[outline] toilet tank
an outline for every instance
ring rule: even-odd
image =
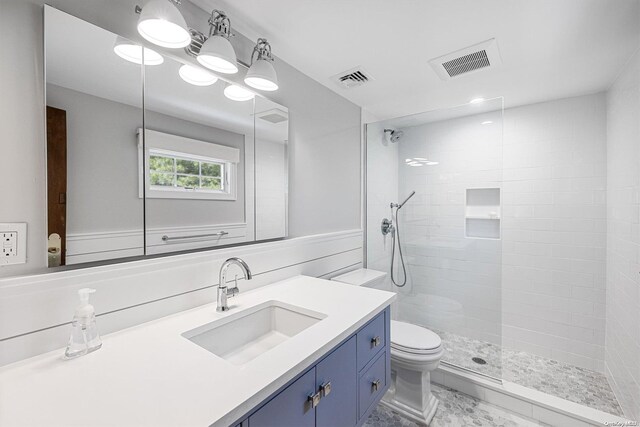
[[[358,286],[375,287],[380,285],[383,283],[387,273],[375,270],[367,269],[363,268],[339,275],[332,278],[331,280]]]

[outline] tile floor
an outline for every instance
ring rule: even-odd
[[[596,409],[612,414],[622,416],[622,411],[604,374],[534,355],[529,353],[513,350],[488,343],[441,331],[436,331],[441,337],[445,347],[445,353],[443,360],[451,364],[474,370],[481,373],[505,380]],[[488,364],[482,365],[475,363],[470,359],[477,356],[483,358]]]
[[[449,388],[433,385],[431,390],[440,402],[438,409],[429,427],[453,426],[458,427],[470,426],[477,427],[495,427],[499,426],[510,427],[525,427],[546,425],[532,421],[511,413]],[[379,404],[365,423],[365,427],[419,427],[416,423]]]

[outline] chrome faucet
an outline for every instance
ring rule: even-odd
[[[222,264],[219,275],[219,284],[217,292],[217,312],[223,312],[229,310],[227,299],[238,294],[239,290],[237,286],[237,274],[236,277],[234,286],[230,288],[227,286],[226,279],[227,270],[228,270],[230,266],[234,264],[240,267],[246,280],[252,280],[252,274],[250,269],[246,262],[241,259],[236,257],[233,257],[228,259]]]

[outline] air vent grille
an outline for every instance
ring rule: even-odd
[[[256,117],[272,124],[276,124],[284,122],[288,120],[288,112],[275,108],[273,109],[258,113],[256,113]]]
[[[442,65],[451,78],[465,73],[490,66],[491,64],[487,55],[486,50],[482,50],[445,62]]]
[[[497,43],[495,39],[491,39],[430,60],[429,63],[437,74],[442,80],[449,80],[485,70],[493,69],[497,67],[501,66],[502,62]]]
[[[349,89],[361,86],[367,83],[372,80],[371,76],[361,67],[356,67],[356,68],[349,70],[334,76],[332,78],[339,86],[345,89]]]

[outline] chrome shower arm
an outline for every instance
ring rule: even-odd
[[[412,191],[409,195],[403,202],[399,204],[395,203],[391,203],[390,206],[392,208],[396,207],[394,208],[400,209],[415,195],[415,191]]]

